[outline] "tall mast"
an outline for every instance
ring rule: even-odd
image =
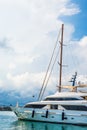
[[[61,92],[61,85],[62,73],[62,61],[63,49],[63,36],[64,28],[64,24],[62,24],[61,35],[60,48],[60,66],[59,79],[59,92]]]

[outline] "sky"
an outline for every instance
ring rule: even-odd
[[[57,37],[59,31],[63,22],[64,24],[64,45],[65,43],[63,57],[64,59],[63,64],[68,66],[63,68],[63,82],[69,81],[70,77],[77,71],[78,75],[78,81],[87,82],[87,23],[86,25],[87,17],[87,10],[86,6],[87,4],[87,0],[32,0],[0,0],[0,92],[7,92],[11,95],[14,95],[14,93],[19,93],[21,97],[28,97],[34,94],[38,94],[42,84],[49,62]],[[49,92],[51,93],[56,90],[59,69],[58,66],[58,60],[55,68],[53,75],[50,79],[48,87]],[[58,68],[58,73],[57,71]]]

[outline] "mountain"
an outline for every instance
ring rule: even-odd
[[[33,97],[35,96],[25,96],[25,97],[21,95],[21,93],[10,91],[0,91],[0,106],[7,106],[11,105],[15,106],[17,102],[18,102],[20,106],[22,106],[28,102],[34,101],[37,100]]]

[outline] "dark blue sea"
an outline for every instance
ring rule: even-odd
[[[9,111],[5,112],[7,111],[2,112],[4,111],[0,111],[0,130],[87,130],[87,126],[82,126],[68,125],[62,124],[64,125],[60,124],[45,123],[37,122],[22,121],[17,120],[17,118],[13,112],[7,112]]]

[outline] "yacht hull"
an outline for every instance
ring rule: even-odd
[[[87,125],[87,111],[78,111],[66,110],[62,110],[48,109],[50,110],[44,109],[37,109],[27,108],[15,107],[11,107],[12,111],[15,113],[19,120],[23,120],[36,121],[46,122],[57,123],[73,124],[80,125]]]

